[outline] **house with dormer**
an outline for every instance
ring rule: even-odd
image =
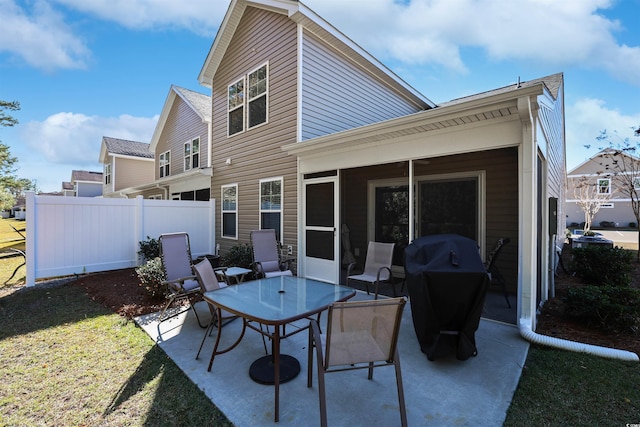
[[[232,0],[199,75],[199,82],[211,91],[211,143],[207,161],[211,168],[211,197],[217,198],[216,239],[223,252],[236,244],[248,242],[251,229],[275,228],[281,244],[292,247],[298,274],[337,284],[341,279],[341,225],[350,229],[351,246],[357,259],[363,264],[368,240],[396,242],[395,270],[402,275],[402,251],[409,242],[422,235],[453,232],[474,238],[484,259],[499,238],[508,237],[512,243],[503,250],[504,274],[510,292],[517,296],[519,318],[534,328],[536,306],[547,297],[554,264],[552,248],[564,229],[554,218],[563,215],[565,174],[563,77],[562,73],[518,83],[438,104],[430,100],[301,2],[289,0]],[[159,136],[153,140],[156,147],[164,140]]]
[[[149,183],[153,181],[155,168],[154,155],[149,149],[150,143],[127,140],[104,136],[101,145],[99,160],[103,165],[103,186],[102,193],[104,197],[127,197],[132,187]]]

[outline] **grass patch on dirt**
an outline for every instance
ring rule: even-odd
[[[134,324],[89,299],[81,287],[68,284],[51,287],[41,286],[20,290],[0,298],[0,425],[87,425],[120,426],[231,425],[226,418],[146,334]]]

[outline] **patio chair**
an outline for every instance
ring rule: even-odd
[[[348,266],[346,282],[348,287],[352,280],[364,282],[367,293],[369,295],[369,284],[375,285],[375,299],[378,299],[379,285],[382,282],[391,283],[394,298],[397,296],[394,281],[393,274],[391,269],[393,253],[395,243],[383,243],[370,241],[368,247],[363,274],[351,275],[352,271],[356,264],[352,263]],[[403,283],[401,290],[405,287]]]
[[[496,265],[498,257],[505,245],[510,242],[510,238],[499,238],[496,243],[496,245],[485,263],[485,266],[490,278],[491,285],[495,285],[500,287],[503,293],[509,309],[511,307],[508,292],[506,288],[506,282],[504,278],[501,274]]]
[[[166,284],[169,291],[168,300],[161,313],[160,318],[160,322],[176,316],[190,309],[192,309],[200,326],[205,329],[208,326],[202,324],[199,318],[197,311],[194,306],[194,298],[200,295],[201,289],[193,272],[189,238],[188,234],[183,232],[169,233],[163,234],[159,237],[160,253],[164,270],[166,275],[166,280],[162,283]],[[189,304],[188,308],[165,317],[165,313],[172,303],[182,300],[187,300]]]
[[[252,247],[253,261],[253,268],[257,278],[266,278],[287,275],[293,275],[290,268],[290,264],[294,259],[280,260],[279,249],[274,229],[265,229],[263,230],[254,230],[250,232],[250,238]]]
[[[391,365],[395,366],[396,382],[401,420],[401,426],[407,426],[407,421],[400,363],[397,346],[402,313],[406,302],[404,297],[364,301],[336,302],[329,307],[326,331],[326,336],[321,335],[318,321],[310,320],[308,352],[308,370],[307,387],[312,387],[314,350],[316,355],[321,426],[327,426],[327,414],[325,390],[325,374],[360,369],[368,369],[368,380],[373,379],[373,369]],[[333,398],[354,400],[360,398],[371,400],[373,396],[363,393],[358,395],[340,396],[333,395]],[[387,402],[379,402],[381,408]]]

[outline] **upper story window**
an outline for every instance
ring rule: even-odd
[[[635,190],[640,190],[640,177],[635,177],[633,180],[633,185]]]
[[[107,185],[111,184],[112,179],[111,170],[111,164],[105,164],[104,167],[104,184]]]
[[[611,192],[611,180],[607,178],[599,178],[597,181],[597,193],[600,194],[610,194]]]
[[[184,144],[184,171],[199,167],[199,138],[196,138],[191,141]]]
[[[170,175],[170,151],[166,151],[166,152],[161,153],[159,157],[159,176],[160,178],[165,177]]]
[[[230,185],[225,185],[221,187],[222,192],[221,196],[222,200],[221,208],[222,214],[222,229],[221,236],[229,238],[237,238],[237,184],[232,184]]]
[[[264,64],[232,84],[228,88],[228,136],[245,131],[245,121],[246,123],[246,128],[249,129],[267,122],[267,117],[268,105],[267,101],[268,93],[268,64]]]
[[[275,229],[277,239],[281,241],[282,215],[282,178],[271,178],[271,179],[260,180],[260,229]]]

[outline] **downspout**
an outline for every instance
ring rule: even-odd
[[[582,343],[539,334],[533,331],[532,327],[535,319],[528,317],[533,315],[531,309],[523,310],[519,306],[520,316],[518,325],[520,334],[524,339],[532,343],[548,347],[564,350],[584,353],[601,357],[626,361],[640,361],[637,354],[629,351],[610,348]],[[524,128],[529,127],[533,146],[532,149],[536,148],[536,143],[533,133],[535,130],[535,122],[530,97],[518,98],[518,108],[520,111],[520,117]],[[527,142],[523,140],[523,145]],[[518,302],[522,304],[523,300]]]
[[[156,188],[163,190],[164,194],[164,200],[168,200],[168,188],[165,186],[161,186],[160,184],[156,184]]]

